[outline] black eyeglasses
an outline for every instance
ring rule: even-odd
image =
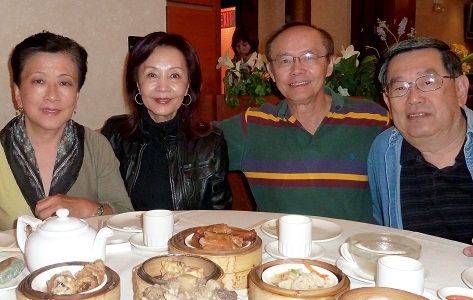
[[[423,92],[427,92],[434,91],[442,87],[444,78],[454,79],[457,77],[448,76],[444,76],[436,74],[429,74],[417,78],[414,82],[398,81],[390,82],[386,87],[384,92],[386,93],[389,98],[393,98],[405,96],[411,88],[412,85],[415,85],[417,89]]]
[[[309,52],[300,56],[282,55],[278,56],[273,60],[270,62],[275,62],[278,67],[283,68],[287,68],[291,66],[295,63],[296,59],[299,59],[299,61],[302,65],[309,66],[315,65],[319,58],[326,57],[326,55],[320,56],[314,53],[310,52]]]

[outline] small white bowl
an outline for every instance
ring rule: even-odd
[[[473,290],[468,288],[456,287],[446,287],[437,291],[438,296],[443,300],[446,300],[448,296],[454,296],[452,295],[471,297],[472,300],[473,300]]]
[[[263,271],[262,276],[263,281],[268,284],[275,285],[271,280],[274,275],[283,273],[288,271],[292,269],[301,270],[301,273],[310,273],[310,271],[306,268],[304,264],[290,263],[284,263],[270,267]],[[321,274],[325,274],[329,276],[334,286],[338,284],[338,279],[335,274],[326,269],[313,265],[311,265],[312,268]]]
[[[31,285],[32,289],[41,292],[46,293],[47,286],[47,282],[50,278],[59,273],[63,271],[70,271],[74,275],[80,270],[85,267],[82,265],[70,265],[66,266],[62,266],[50,269],[43,272],[39,274],[32,280]],[[104,286],[107,281],[107,275],[105,274],[103,282],[100,285],[93,289],[86,291],[80,294],[89,293],[98,290]]]

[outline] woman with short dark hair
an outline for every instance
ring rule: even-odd
[[[105,214],[119,213],[133,210],[118,170],[119,164],[107,140],[94,131],[75,122],[71,118],[77,107],[80,90],[84,83],[87,71],[87,52],[83,47],[70,38],[47,32],[41,32],[27,38],[17,45],[12,52],[10,61],[15,101],[20,114],[13,119],[0,131],[0,177],[2,181],[0,188],[0,230],[12,228],[17,217],[26,214],[45,219],[55,214],[58,208],[68,208],[70,216],[82,218]]]

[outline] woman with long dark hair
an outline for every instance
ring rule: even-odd
[[[231,192],[226,176],[228,168],[227,146],[222,133],[219,129],[195,121],[195,111],[199,99],[202,81],[200,64],[196,51],[182,36],[163,32],[153,32],[141,39],[132,49],[129,55],[126,70],[126,86],[130,115],[115,116],[107,120],[101,132],[108,138],[120,162],[120,170],[135,210],[146,210],[159,208],[175,210],[196,209],[230,209],[232,203]]]

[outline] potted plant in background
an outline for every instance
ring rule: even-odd
[[[226,73],[223,79],[224,87],[224,97],[226,105],[233,109],[241,105],[241,100],[245,97],[245,107],[264,104],[265,100],[265,96],[275,94],[276,90],[272,82],[266,66],[268,63],[264,55],[254,53],[246,63],[230,59],[228,50],[223,56],[219,58],[216,68],[227,67]]]
[[[470,63],[473,59],[473,53],[468,54],[468,49],[462,44],[453,44],[452,47],[452,51],[453,51],[458,55],[461,60],[462,64],[462,70],[465,75],[469,75],[473,74],[472,69]]]
[[[334,69],[331,76],[326,79],[325,85],[344,96],[353,96],[366,98],[378,102],[381,92],[379,84],[377,80],[377,66],[382,53],[375,48],[370,46],[364,46],[368,49],[373,49],[376,54],[366,56],[360,63],[358,59],[360,52],[353,49],[355,48],[351,45],[345,49],[342,47],[341,56],[336,59],[334,65]],[[385,52],[390,46],[387,41],[388,35],[394,39],[395,43],[399,42],[405,33],[405,30],[408,20],[407,18],[403,18],[398,26],[397,36],[391,31],[385,21],[378,19],[377,33],[386,44]],[[412,27],[410,33],[405,34],[408,39],[415,37],[415,29]]]

